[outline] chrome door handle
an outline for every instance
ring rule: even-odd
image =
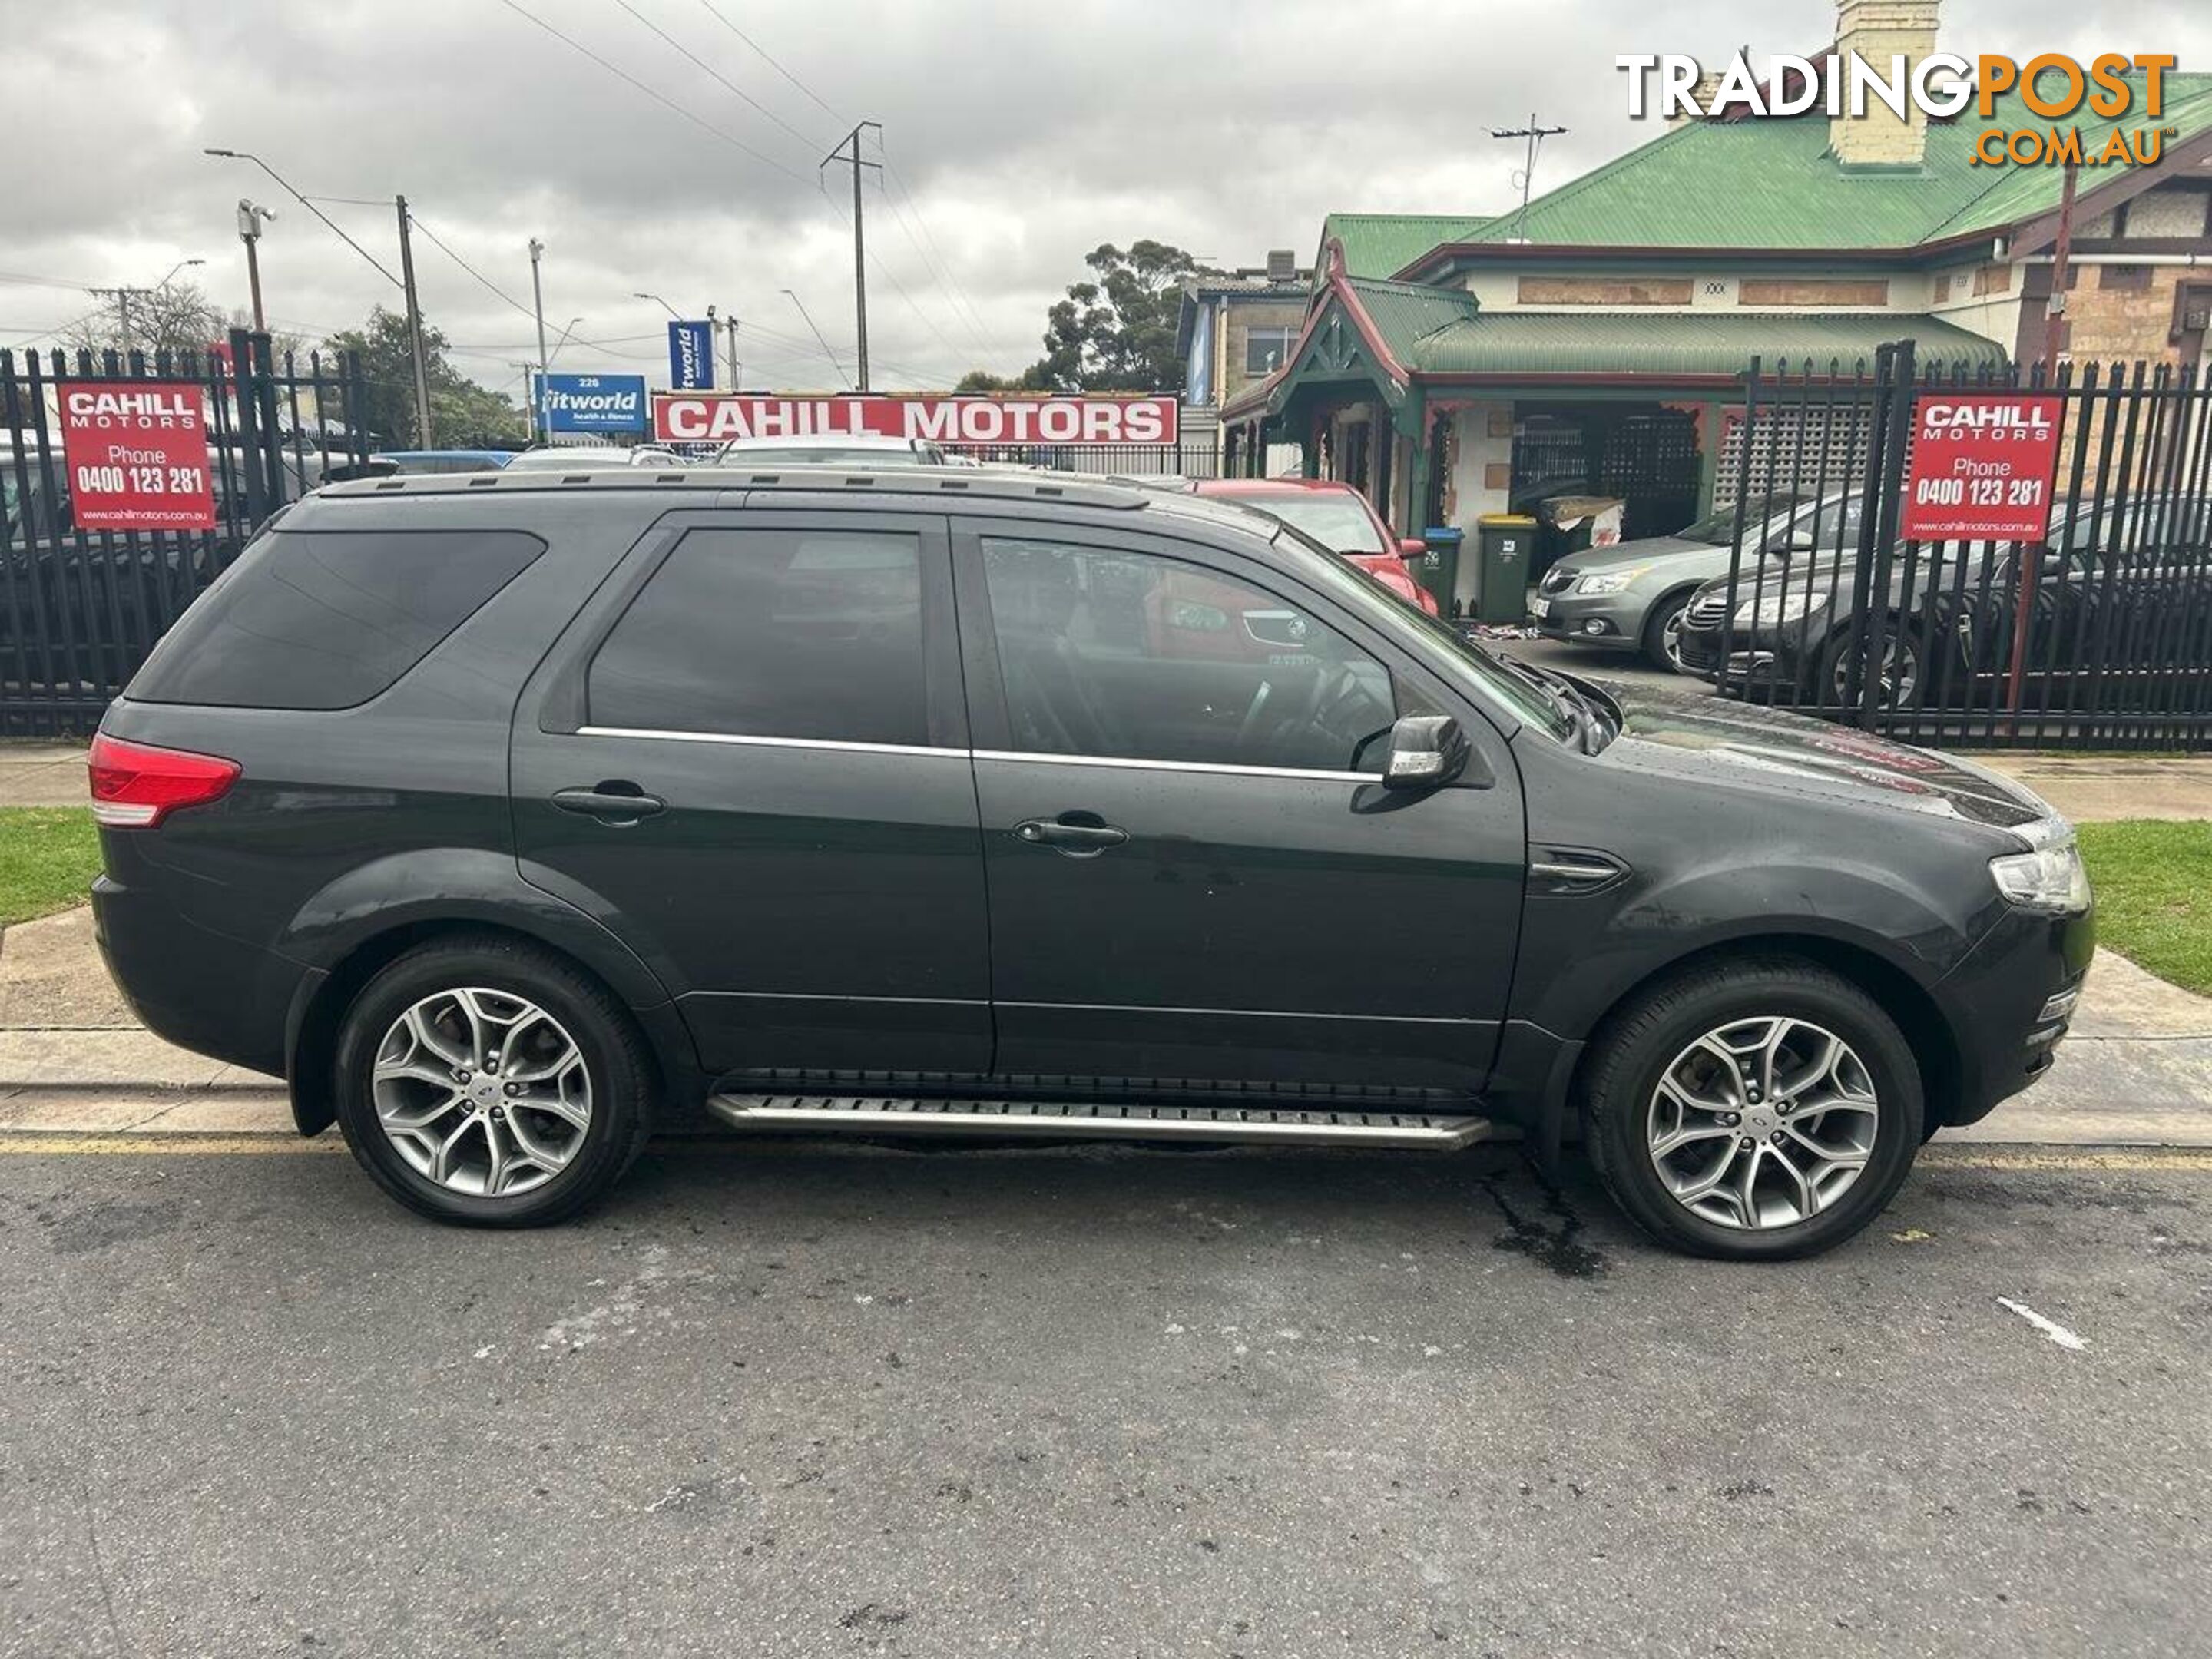
[[[1030,819],[1014,825],[1014,836],[1025,842],[1048,847],[1066,857],[1094,857],[1110,848],[1126,843],[1130,839],[1126,830],[1104,824]]]
[[[562,811],[593,817],[611,824],[628,824],[665,810],[663,799],[646,793],[633,784],[614,788],[604,784],[595,787],[575,787],[559,790],[550,797],[553,805]]]

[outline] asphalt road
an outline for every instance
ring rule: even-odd
[[[654,1149],[608,1211],[562,1231],[495,1236],[435,1229],[392,1208],[342,1155],[0,1155],[0,1344],[8,1409],[0,1468],[0,1653],[30,1656],[1059,1655],[2203,1655],[2212,1625],[2212,1159],[2122,1154],[2118,1168],[2030,1170],[1986,1147],[1924,1167],[1876,1231],[1823,1261],[1758,1270],[1676,1260],[1638,1243],[1584,1182],[1548,1194],[1504,1148],[1449,1158],[1328,1152],[1020,1149],[922,1152],[799,1143]]]

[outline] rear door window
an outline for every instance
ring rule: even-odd
[[[388,689],[544,550],[541,539],[522,532],[343,532],[277,530],[267,534],[169,630],[129,687],[127,696],[143,702],[271,708],[330,709],[357,706]]]
[[[927,745],[921,548],[918,536],[898,532],[763,529],[694,531],[683,539],[641,588],[603,642],[587,673],[588,724],[599,728],[918,746]]]

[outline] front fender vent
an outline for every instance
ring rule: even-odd
[[[1528,866],[1529,888],[1532,892],[1560,896],[1578,896],[1595,893],[1609,888],[1626,878],[1629,869],[1624,862],[1608,853],[1589,848],[1539,846],[1531,848]]]

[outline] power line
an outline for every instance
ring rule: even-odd
[[[318,207],[314,203],[258,155],[252,153],[210,148],[202,153],[224,159],[244,159],[252,161],[309,212],[395,286],[404,288],[407,285]]]
[[[501,0],[501,4],[653,100],[726,143],[775,171],[804,184],[809,181],[801,174],[731,135],[622,69],[520,5],[516,0]]]
[[[811,150],[819,147],[817,140],[791,125],[710,66],[706,61],[643,15],[628,0],[617,0],[619,7],[736,97]]]
[[[79,292],[88,291],[95,285],[10,272],[0,272],[0,282],[18,285],[72,290]]]
[[[879,133],[878,149],[884,162],[885,179],[895,185],[921,236],[916,249],[945,294],[949,308],[985,350],[992,348],[980,319],[939,249],[932,259],[937,246],[911,191],[891,162]],[[916,242],[913,232],[907,229],[906,217],[887,190],[886,201],[911,244]]]
[[[416,216],[411,216],[416,229],[482,286],[511,307],[526,316],[534,317],[536,313],[504,291],[477,270],[441,240]]]
[[[748,34],[728,20],[710,0],[702,0],[702,6],[725,27],[741,40],[780,75],[833,118],[842,122],[845,118],[776,59]]]

